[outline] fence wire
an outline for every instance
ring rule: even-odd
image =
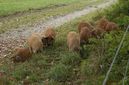
[[[129,64],[129,58],[126,66],[126,69],[123,80],[123,85],[125,85],[125,80],[127,79],[127,75]]]
[[[120,50],[126,36],[129,28],[129,24],[128,27],[127,27],[125,32],[122,38],[120,43],[116,52],[113,60],[108,71],[107,72],[107,73],[102,85],[106,85],[106,83],[108,79],[110,73],[114,63]]]

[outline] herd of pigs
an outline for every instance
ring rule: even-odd
[[[102,38],[106,32],[107,33],[108,33],[114,30],[117,30],[118,29],[118,25],[115,23],[110,21],[104,17],[102,17],[102,18],[98,20],[95,24],[96,25],[92,25],[88,22],[83,21],[79,23],[78,28],[78,32],[72,31],[69,32],[67,36],[67,46],[69,50],[70,51],[74,51],[78,53],[80,53],[80,47],[84,45],[84,44],[88,44],[89,37],[90,39],[92,37],[97,38]],[[20,47],[15,48],[15,51],[12,57],[10,58],[12,58],[14,63],[19,62],[23,62],[30,59],[32,56],[34,54],[38,52],[42,52],[40,51],[44,48],[48,48],[46,47],[51,46],[53,45],[57,34],[56,33],[54,29],[53,28],[49,28],[44,31],[40,33],[32,33],[30,37],[27,40],[27,45],[29,46],[25,47],[22,48]]]

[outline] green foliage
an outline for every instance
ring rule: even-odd
[[[63,64],[59,64],[50,69],[49,74],[48,72],[48,77],[51,79],[58,81],[65,81],[69,78],[71,74],[70,67]]]
[[[79,64],[79,63],[81,59],[79,55],[79,54],[73,52],[69,52],[64,55],[61,55],[62,58],[60,62],[66,65],[75,65]]]
[[[121,15],[113,20],[117,21],[115,22],[118,23],[120,27],[127,27],[129,23],[129,16],[121,14]]]
[[[124,85],[128,85],[129,84],[129,80],[126,76],[126,79],[124,81]],[[122,85],[123,84],[123,80],[121,80],[118,84],[118,85]]]
[[[102,65],[102,73],[106,74],[107,70],[108,70],[111,63],[114,57],[116,50],[117,49],[123,35],[125,30],[123,29],[126,29],[129,24],[129,0],[119,0],[119,1],[116,5],[112,6],[110,10],[106,10],[106,12],[104,14],[108,19],[117,23],[124,31],[111,32],[110,34],[106,34],[104,38],[104,42],[105,46],[103,50],[105,51],[103,56],[101,58],[100,65]],[[126,64],[129,56],[128,55],[127,51],[129,50],[129,39],[128,41],[129,37],[128,37],[129,35],[129,31],[126,36],[126,39],[125,39],[121,49],[118,55],[114,65],[110,74],[109,81],[113,81],[112,84],[115,85],[119,85],[114,82],[118,82],[117,83],[123,79],[123,75],[125,71]],[[128,73],[127,75],[129,75]]]
[[[12,73],[12,77],[16,78],[17,80],[21,80],[25,78],[31,74],[32,73],[31,69],[29,69],[24,65],[22,65],[20,66],[13,71]]]
[[[87,59],[91,53],[92,49],[93,51],[92,44],[85,44],[87,45],[83,45],[81,48],[81,50],[83,54],[82,58],[85,59]]]
[[[105,50],[105,54],[102,58],[101,61],[100,61],[103,66],[102,70],[105,74],[109,68],[110,65],[113,59],[116,52],[116,48],[117,49],[120,42],[124,33],[123,31],[120,31],[118,35],[117,32],[113,32],[109,34],[108,33],[105,37],[105,43],[106,49],[103,50]],[[108,80],[116,81],[117,81],[117,82],[123,78],[123,72],[125,71],[125,67],[128,59],[128,55],[127,51],[129,47],[129,42],[128,44],[129,40],[128,41],[129,37],[129,32],[128,35],[126,37],[126,39],[125,39],[121,49],[118,55],[114,65],[110,74],[110,79]]]
[[[120,13],[122,13],[126,15],[129,15],[129,0],[119,0],[119,9]]]
[[[90,62],[89,62],[85,60],[85,62],[84,60],[81,64],[81,69],[80,67],[81,71],[81,75],[82,75],[86,77],[91,76],[94,72],[93,67]],[[90,63],[90,64],[89,65],[89,63]]]
[[[48,85],[62,85],[60,83],[54,80],[50,80],[48,83]]]
[[[86,78],[82,85],[102,85],[102,81],[104,80],[104,76],[100,76],[96,79],[91,78],[93,79],[90,79],[88,78],[87,80]],[[95,77],[95,76],[94,75],[94,77]],[[110,84],[109,83],[109,85],[110,85]]]
[[[29,80],[32,82],[38,82],[40,78],[41,77],[37,74],[39,73],[35,74],[31,74],[29,77]]]
[[[90,78],[89,79],[93,77],[94,76],[98,75],[99,74],[98,70],[99,72],[98,63],[99,62],[98,59],[95,58],[98,58],[94,56],[93,58],[87,59],[82,61],[81,63],[80,70],[82,77],[86,78]],[[91,57],[91,56],[90,55],[90,57]]]
[[[129,0],[119,0],[119,2],[117,4],[112,6],[110,10],[108,10],[104,13],[108,18],[109,19],[113,21],[117,22],[117,24],[121,27],[127,27],[127,26],[129,22],[129,7],[128,3],[129,5]]]

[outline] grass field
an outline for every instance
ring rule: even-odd
[[[8,15],[7,17],[1,18],[0,19],[0,33],[2,33],[11,29],[18,28],[24,25],[27,26],[33,26],[34,24],[40,22],[38,21],[42,21],[42,22],[50,18],[67,14],[68,13],[78,10],[80,10],[84,8],[89,5],[98,4],[102,3],[103,2],[108,1],[106,0],[80,0],[82,1],[78,0],[69,0],[71,1],[67,0],[61,0],[60,3],[66,4],[67,5],[61,6],[54,6],[53,8],[53,6],[49,8],[50,5],[45,5],[45,7],[39,8],[37,8],[41,10],[31,10],[24,12],[23,11],[23,9],[21,8],[17,9],[18,14],[14,14],[17,12],[12,11],[16,8],[10,7],[6,8],[9,9],[7,12],[8,12],[8,13],[7,13],[4,11],[0,11],[1,12],[3,12],[3,15],[6,14],[10,13],[9,12],[9,10],[11,11],[13,15]],[[3,1],[3,3],[9,1],[7,0],[5,1]],[[28,0],[28,2],[31,1],[31,2],[34,0]],[[4,10],[4,8],[0,8],[0,9]],[[25,8],[26,10],[29,9],[29,8]],[[41,0],[42,2],[46,0]],[[59,3],[58,1],[58,4],[59,5],[62,5],[60,4]],[[5,5],[2,5],[6,7],[6,3]],[[20,11],[20,9],[22,9],[21,13]],[[25,7],[27,7],[31,4],[27,3],[30,4],[27,6]],[[31,6],[30,7],[30,9],[32,9]],[[21,6],[19,5],[20,6],[15,6],[17,7]],[[17,3],[19,2],[20,4],[19,0]],[[36,2],[38,3],[40,1]],[[57,1],[59,0],[54,0]],[[25,2],[27,2],[26,0]],[[49,3],[51,3],[50,1]],[[37,5],[39,4],[35,4]],[[48,9],[45,9],[46,8]]]
[[[16,13],[17,12],[27,11],[33,9],[38,9],[42,8],[49,7],[56,5],[60,5],[65,4],[66,5],[72,3],[80,1],[78,0],[0,0],[0,16],[2,16]]]
[[[41,9],[50,8],[48,7],[52,8],[54,6],[59,6],[68,5],[74,3],[80,3],[84,1],[88,3],[93,2],[97,3],[95,2],[98,1],[105,1],[103,0],[46,0],[48,1],[44,0],[17,0],[19,1],[15,0],[0,0],[0,16],[4,16],[17,13],[17,12],[21,12],[35,9]]]

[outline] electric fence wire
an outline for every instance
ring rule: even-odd
[[[129,64],[129,58],[126,66],[126,69],[123,80],[123,85],[125,85],[125,80],[127,79],[127,75]]]
[[[122,38],[120,43],[116,52],[113,60],[108,71],[107,72],[107,73],[102,85],[106,85],[106,83],[108,79],[110,73],[114,63],[116,59],[121,47],[123,43],[127,33],[129,28],[129,24]]]

